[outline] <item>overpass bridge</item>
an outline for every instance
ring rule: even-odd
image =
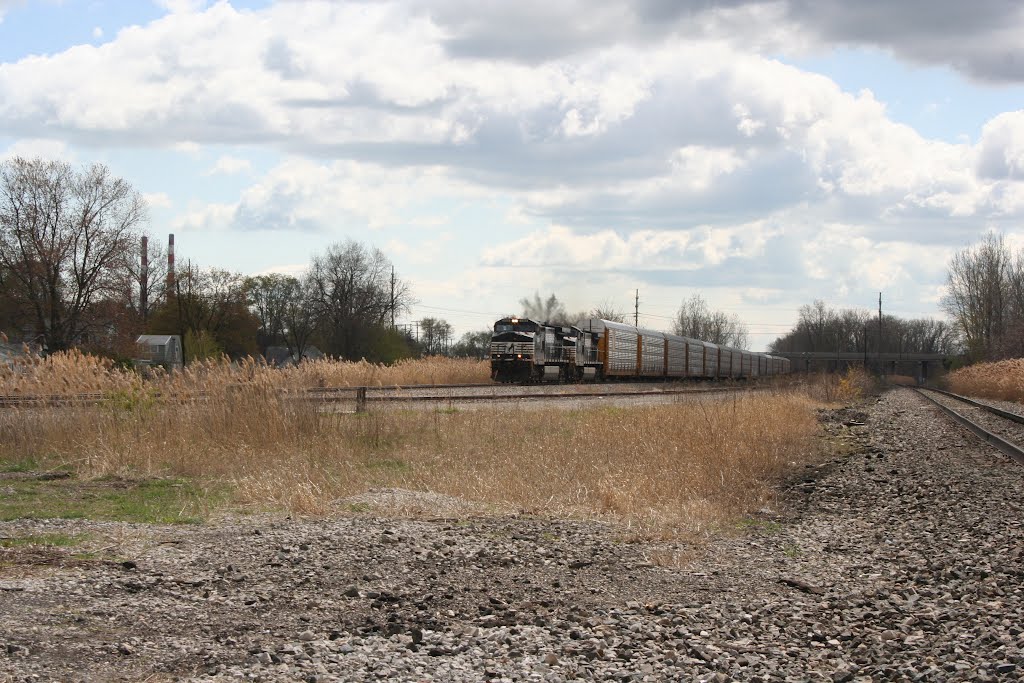
[[[852,366],[859,366],[881,374],[904,375],[923,380],[929,376],[929,371],[934,372],[943,367],[948,367],[948,363],[961,356],[945,354],[902,353],[826,352],[776,352],[771,355],[788,358],[791,362],[791,367],[794,372],[810,372],[815,371],[832,372],[843,371]]]

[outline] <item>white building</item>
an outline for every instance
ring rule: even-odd
[[[183,367],[181,339],[179,335],[140,335],[136,342],[139,348],[139,356],[136,364],[143,365],[161,365],[169,369],[177,370]]]

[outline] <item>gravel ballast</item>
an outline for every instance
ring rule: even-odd
[[[110,543],[109,559],[76,559],[71,550],[55,549],[47,562],[0,563],[0,680],[521,681],[601,680],[618,681],[748,681],[1016,680],[1024,677],[1024,515],[1024,469],[977,442],[910,390],[894,390],[863,407],[823,413],[826,437],[841,452],[788,484],[779,510],[764,511],[750,524],[699,549],[629,539],[617,526],[520,516],[472,517],[464,510],[436,518],[392,519],[361,515],[324,520],[233,518],[202,526],[148,526],[71,520],[0,523],[0,537],[83,533]]]

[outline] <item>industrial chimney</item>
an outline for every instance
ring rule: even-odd
[[[143,321],[147,319],[148,303],[148,279],[149,275],[148,264],[148,236],[142,236],[141,241],[141,268],[139,281],[140,285],[140,311]]]
[[[174,292],[175,277],[174,254],[174,235],[169,233],[168,256],[168,260],[167,287],[167,297],[170,298]]]

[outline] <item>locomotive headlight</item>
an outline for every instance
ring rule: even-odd
[[[517,358],[520,359],[522,358],[522,354],[517,354]]]

